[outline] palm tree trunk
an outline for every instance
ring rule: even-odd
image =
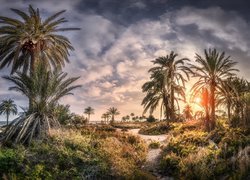
[[[88,124],[90,121],[90,114],[88,114]]]
[[[37,50],[33,50],[35,51],[32,51],[31,55],[30,70],[30,77],[34,77],[35,72],[36,70],[36,65],[38,61],[39,55],[38,51]],[[29,110],[32,111],[33,109],[34,103],[34,99],[33,97],[29,97]]]
[[[213,130],[215,127],[215,83],[216,82],[212,81],[210,87],[211,95],[210,99],[211,109],[211,117],[210,126],[210,130]]]
[[[171,116],[170,114],[171,121],[175,121],[175,114],[174,101],[174,88],[172,84],[171,87]]]
[[[232,121],[231,123],[231,103],[228,103],[227,108],[228,114],[227,112],[228,116],[228,121],[231,126]]]
[[[9,123],[9,113],[8,111],[6,115],[7,117],[7,127]]]

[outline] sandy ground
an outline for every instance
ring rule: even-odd
[[[148,150],[147,159],[143,167],[142,168],[150,172],[156,176],[158,178],[156,179],[165,180],[171,180],[174,178],[166,177],[162,177],[157,173],[157,169],[159,161],[160,154],[162,150],[159,148],[157,149],[150,149]],[[143,139],[148,145],[153,141],[159,142],[162,145],[160,146],[164,146],[168,143],[170,136],[165,134],[163,135],[142,135],[138,133],[139,129],[131,129],[126,132],[135,135],[137,135]]]

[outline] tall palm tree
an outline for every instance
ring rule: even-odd
[[[165,118],[168,120],[172,119],[173,121],[175,118],[175,103],[176,101],[178,108],[179,106],[178,100],[185,100],[185,84],[186,80],[183,76],[183,72],[189,79],[187,67],[183,63],[189,59],[185,59],[175,60],[178,55],[171,51],[170,55],[164,57],[160,57],[153,61],[156,66],[150,69],[149,71],[151,74],[150,81],[146,82],[142,87],[142,91],[147,93],[145,97],[142,102],[142,105],[144,105],[144,113],[149,110],[151,115],[158,105],[160,105],[160,115],[164,110]],[[178,97],[174,96],[178,93]]]
[[[177,54],[172,51],[171,52],[170,54],[163,57],[160,57],[151,62],[156,66],[150,69],[150,71],[156,71],[161,70],[164,72],[164,76],[166,76],[168,80],[166,82],[169,89],[170,95],[170,100],[169,98],[170,104],[170,117],[173,121],[175,118],[175,93],[179,93],[180,92],[176,91],[177,85],[179,90],[181,86],[185,88],[185,84],[186,80],[183,75],[184,73],[188,79],[189,77],[188,71],[189,72],[190,71],[187,66],[184,65],[185,61],[189,61],[189,59],[185,58],[180,59],[176,60]],[[181,93],[179,94],[184,98],[185,98],[185,94]]]
[[[75,85],[71,85],[80,77],[72,78],[66,78],[67,74],[62,72],[57,69],[51,72],[47,70],[40,65],[38,65],[37,69],[34,73],[33,78],[28,75],[18,72],[15,75],[3,77],[8,80],[15,85],[8,89],[20,92],[28,98],[32,97],[34,100],[34,104],[33,109],[17,118],[11,122],[11,126],[5,130],[5,136],[4,140],[7,141],[12,139],[14,143],[29,143],[34,138],[41,138],[45,136],[49,132],[51,128],[56,127],[60,127],[59,121],[55,118],[53,109],[58,104],[58,100],[67,95],[70,95],[72,90],[81,86]]]
[[[210,125],[209,129],[211,130],[214,129],[215,125],[215,93],[218,89],[218,87],[223,81],[229,77],[234,76],[236,71],[239,71],[233,67],[237,64],[233,61],[230,58],[230,56],[226,57],[224,52],[221,53],[214,49],[213,50],[209,49],[208,51],[204,49],[204,57],[200,56],[201,55],[196,54],[196,58],[195,63],[196,61],[197,65],[191,64],[191,66],[192,72],[194,76],[199,78],[199,79],[194,85],[192,89],[194,92],[198,92],[202,90],[201,89],[205,87],[209,88],[210,98],[211,113],[210,117],[211,117]]]
[[[147,82],[143,84],[142,89],[143,92],[147,94],[146,95],[143,100],[141,104],[145,107],[144,108],[143,114],[145,114],[149,109],[149,113],[152,114],[158,106],[159,104],[160,106],[160,114],[162,114],[162,110],[163,111],[167,120],[169,120],[169,112],[170,107],[169,102],[170,100],[169,95],[170,97],[168,90],[165,85],[168,79],[167,78],[164,74],[162,70],[156,70],[150,72],[151,74],[150,81]]]
[[[85,108],[84,113],[88,115],[88,123],[90,120],[90,115],[93,114],[94,114],[94,109],[93,108],[89,106],[90,107]]]
[[[228,121],[230,124],[232,123],[231,120],[232,109],[237,102],[238,98],[239,100],[239,95],[237,91],[235,86],[234,85],[234,78],[229,78],[223,82],[219,87],[218,85],[219,91],[217,93],[217,104],[220,105],[226,106],[227,110],[227,113]]]
[[[115,120],[114,116],[115,118],[115,116],[120,114],[120,113],[117,108],[113,107],[112,107],[108,109],[108,112],[111,117],[111,122],[112,124]]]
[[[61,28],[60,25],[68,21],[64,18],[60,18],[60,15],[66,11],[64,10],[60,11],[49,17],[44,20],[42,20],[39,9],[35,9],[30,5],[27,13],[17,9],[10,9],[19,16],[19,19],[15,19],[7,17],[0,16],[1,25],[0,26],[0,69],[11,65],[11,75],[19,69],[21,69],[25,73],[29,72],[32,77],[39,61],[42,61],[47,68],[60,68],[60,69],[64,66],[65,62],[69,62],[68,55],[69,57],[69,51],[74,49],[69,40],[65,37],[60,34],[56,33],[64,31],[78,30],[80,28]],[[33,103],[32,97],[29,101],[29,105],[32,109]]]
[[[7,99],[9,100],[3,100],[1,104],[0,105],[0,115],[4,114],[6,115],[7,125],[9,124],[9,118],[10,114],[16,115],[18,111],[17,112],[17,107],[13,100],[11,99]]]
[[[21,68],[25,73],[29,70],[30,74],[33,75],[38,61],[44,61],[47,67],[53,67],[60,68],[64,66],[65,62],[68,62],[69,50],[74,50],[69,40],[65,37],[56,33],[64,31],[79,30],[79,28],[61,28],[60,25],[68,21],[64,18],[60,18],[60,15],[66,11],[64,10],[60,11],[49,17],[44,20],[42,20],[39,9],[35,9],[30,5],[28,13],[17,9],[10,9],[20,17],[17,19],[1,16],[0,17],[1,24],[0,29],[0,69],[6,66],[12,65],[11,73],[12,73]]]

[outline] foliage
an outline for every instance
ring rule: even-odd
[[[9,90],[14,90],[23,94],[27,97],[31,99],[33,105],[27,114],[22,115],[16,119],[11,122],[10,126],[6,129],[4,142],[11,140],[15,143],[29,143],[33,137],[43,138],[48,132],[53,127],[58,128],[60,125],[58,121],[53,114],[53,109],[58,102],[58,100],[64,96],[72,94],[71,91],[76,88],[81,86],[71,85],[79,78],[66,78],[67,74],[59,71],[57,69],[52,72],[48,71],[41,65],[39,65],[37,71],[35,72],[33,77],[18,72],[14,75],[4,78],[14,83],[14,86],[10,87]]]
[[[176,60],[177,54],[172,51],[172,52],[164,57],[160,57],[151,62],[156,66],[148,70],[150,74],[151,72],[150,80],[142,86],[142,90],[146,95],[141,103],[144,107],[144,114],[149,110],[151,115],[154,112],[158,105],[160,105],[160,112],[164,111],[165,119],[175,121],[175,100],[179,107],[178,100],[185,100],[185,93],[184,91],[186,79],[184,78],[183,73],[189,78],[188,71],[188,67],[184,65],[184,62],[189,60],[185,58]],[[177,93],[178,97],[175,97]]]
[[[74,130],[52,131],[47,140],[41,141],[33,141],[29,147],[24,147],[19,145],[11,149],[6,147],[0,149],[0,177],[12,177],[16,176],[22,179],[34,179],[32,178],[42,179],[46,178],[51,179],[94,179],[127,178],[133,178],[136,173],[138,176],[139,167],[146,157],[146,148],[142,141],[137,138],[137,137],[109,132],[105,132],[106,136],[102,136],[104,132],[99,131],[95,133],[90,128],[89,134],[82,134],[78,131]]]
[[[112,124],[115,120],[114,116],[115,118],[115,116],[120,114],[120,113],[117,108],[113,107],[112,107],[108,109],[108,113],[111,117],[111,122]]]
[[[88,121],[89,120],[85,117],[80,115],[74,114],[72,114],[72,116],[70,120],[68,121],[68,125],[71,126],[78,128],[79,128],[85,125]]]
[[[154,149],[158,149],[160,147],[160,143],[157,141],[153,141],[149,144],[149,148]]]
[[[212,131],[208,133],[203,131],[199,128],[193,128],[194,124],[187,124],[175,123],[171,132],[174,136],[170,140],[169,144],[164,149],[163,153],[161,155],[160,166],[161,174],[170,175],[180,179],[218,179],[222,178],[243,179],[247,177],[250,167],[249,156],[246,152],[250,152],[250,136],[246,134],[247,132],[238,128],[231,129],[226,126],[219,125]]]
[[[146,120],[147,122],[151,123],[156,121],[155,117],[153,115],[149,115],[148,119],[147,117]]]
[[[155,123],[149,124],[146,126],[142,127],[139,131],[140,134],[147,135],[156,135],[165,134],[169,132],[171,128],[170,124],[166,122],[158,122],[160,123]]]
[[[90,121],[90,115],[93,114],[94,114],[94,109],[93,108],[89,106],[90,107],[88,107],[84,109],[84,113],[88,115],[88,121]]]
[[[206,122],[207,130],[211,130],[215,128],[215,105],[216,107],[215,96],[216,92],[218,92],[222,83],[228,78],[235,75],[234,73],[239,70],[235,69],[236,62],[230,59],[230,56],[226,57],[224,52],[220,53],[215,49],[211,49],[207,50],[204,50],[204,55],[203,57],[196,53],[196,61],[197,65],[191,64],[192,73],[194,77],[198,77],[200,79],[192,86],[193,96],[195,96],[203,91],[205,92],[203,97],[204,105],[203,105],[207,113]],[[208,113],[210,110],[210,114]],[[208,101],[209,98],[209,103]]]
[[[116,122],[111,125],[116,128],[127,129],[136,129],[141,128],[142,124],[143,123],[129,122],[119,122],[121,123]]]
[[[55,117],[59,122],[60,124],[65,125],[69,122],[73,115],[70,111],[69,107],[70,107],[69,105],[65,105],[57,104],[58,105],[54,106],[53,111],[53,116],[55,116]]]
[[[15,14],[19,16],[18,19],[0,16],[1,25],[0,28],[0,69],[1,69],[12,64],[11,74],[15,72],[22,67],[23,72],[27,72],[29,68],[32,74],[35,70],[35,67],[38,60],[44,62],[48,68],[54,67],[59,68],[64,67],[65,61],[68,62],[69,50],[74,50],[69,40],[65,37],[56,33],[64,31],[77,30],[80,28],[62,28],[59,26],[63,23],[67,22],[65,18],[59,18],[61,14],[65,13],[65,10],[58,12],[42,21],[40,14],[39,9],[35,9],[30,5],[28,13],[21,11],[17,9],[11,9]]]
[[[11,99],[7,99],[9,100],[3,100],[0,105],[0,115],[1,115],[5,114],[7,117],[7,124],[8,126],[9,116],[11,114],[16,115],[18,111],[17,108],[17,107],[13,100]]]

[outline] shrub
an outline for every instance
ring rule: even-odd
[[[139,130],[139,133],[145,135],[157,135],[164,134],[168,133],[171,128],[170,124],[166,122],[158,122],[160,123],[149,124],[149,125],[144,127]]]
[[[150,123],[157,121],[156,120],[153,115],[149,115],[149,117],[145,120]]]
[[[81,132],[74,129],[75,130],[52,131],[46,140],[33,142],[29,147],[18,146],[12,149],[8,148],[4,148],[0,149],[0,179],[3,177],[10,179],[17,177],[23,179],[105,179],[117,179],[132,178],[141,165],[145,161],[146,155],[146,145],[137,137],[124,134],[119,134],[115,132],[103,131],[98,131],[94,132],[90,129],[83,134]]]
[[[154,141],[149,144],[149,148],[154,149],[158,149],[160,147],[160,143],[156,141]]]
[[[177,176],[179,174],[180,168],[180,162],[181,160],[176,154],[172,153],[171,154],[163,156],[163,157],[160,162],[160,171],[163,175],[164,174],[172,176]]]

